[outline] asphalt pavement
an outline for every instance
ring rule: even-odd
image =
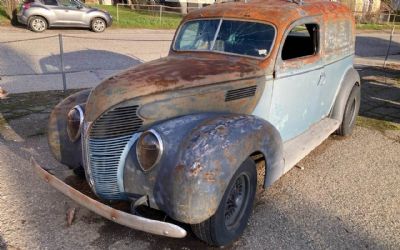
[[[228,249],[400,249],[400,86],[398,80],[399,68],[384,73],[380,69],[364,67],[359,72],[363,76],[361,116],[353,135],[347,138],[332,136],[268,189],[258,193],[254,210],[243,236]],[[172,239],[132,230],[107,220],[80,206],[36,177],[28,160],[33,156],[43,166],[69,184],[81,190],[87,190],[87,184],[76,176],[66,167],[56,162],[49,151],[45,133],[51,105],[25,107],[29,112],[20,108],[13,110],[2,109],[0,102],[0,249],[208,249],[207,245],[197,240],[188,228],[189,234],[185,239]],[[87,84],[97,84],[101,77],[109,72],[102,68],[92,72],[89,68],[94,65],[99,68],[105,63],[116,68],[131,60],[145,61],[165,55],[169,44],[165,42],[151,48],[144,44],[141,49],[128,42],[117,45],[113,42],[90,40],[92,42],[69,42],[66,53],[72,53],[71,62],[66,64],[73,68],[87,67],[87,71],[76,73],[76,79],[89,79]],[[31,73],[43,73],[46,68],[50,73],[53,65],[57,65],[57,45],[50,46],[41,39],[39,45],[0,45],[0,72],[28,73],[24,77],[18,76],[1,77],[0,85],[18,92],[30,89],[21,86],[33,86],[35,90],[61,84]],[[135,39],[139,38],[156,39],[172,37],[172,33],[167,31],[123,30],[110,30],[102,34],[93,34],[83,30],[63,30],[64,34],[94,37],[114,37]],[[43,34],[33,34],[23,30],[10,30],[4,33],[5,28],[0,28],[0,41],[58,34],[59,30],[51,30]],[[92,54],[78,59],[81,53],[72,54],[78,51],[90,51],[95,49],[114,53],[117,47],[120,51],[115,61],[111,56],[103,57],[102,62],[91,62]],[[364,59],[375,57],[381,58],[385,41],[373,48],[356,49],[358,54],[371,51]],[[72,225],[67,225],[66,212],[74,207],[76,212]],[[385,34],[361,34],[367,38],[384,39]],[[55,58],[42,60],[49,56],[46,50]],[[47,77],[60,77],[48,73]],[[102,56],[95,52],[95,57]]]
[[[144,62],[153,60],[167,55],[174,35],[174,30],[153,30],[109,29],[100,34],[91,32],[85,29],[52,29],[40,34],[34,33],[21,27],[0,27],[0,86],[12,93],[63,89],[62,77],[59,73],[60,69],[60,43],[58,34],[62,34],[64,55],[63,57],[67,88],[71,89],[92,87],[96,85],[103,79],[122,70]],[[390,32],[383,32],[375,33],[366,32],[356,34],[356,56],[355,63],[365,65],[377,65],[382,66],[389,44]],[[388,64],[400,64],[400,34],[398,30],[393,37],[388,59]],[[29,39],[34,40],[23,41]]]

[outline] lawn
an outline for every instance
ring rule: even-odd
[[[153,11],[155,12],[147,11],[142,11],[132,10],[128,7],[120,6],[118,8],[119,15],[119,20],[117,21],[117,6],[95,5],[90,5],[100,9],[108,11],[113,17],[113,26],[123,28],[137,28],[160,29],[176,29],[178,26],[182,18],[177,12],[177,14],[163,13],[160,22],[160,18],[158,10]]]
[[[370,23],[366,23],[364,24],[357,24],[356,27],[357,30],[391,30],[393,28],[393,24],[378,24]],[[400,23],[395,23],[396,24],[396,28],[397,30],[400,26]]]

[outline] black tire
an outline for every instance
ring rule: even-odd
[[[80,167],[77,167],[73,169],[73,173],[77,176],[83,179],[85,179],[86,178],[85,173],[85,171],[83,167],[82,166],[78,166]]]
[[[101,18],[94,18],[91,23],[91,29],[92,31],[97,33],[102,32],[106,29],[107,25],[105,20]]]
[[[227,188],[216,212],[214,215],[202,223],[191,225],[192,229],[196,236],[210,245],[215,246],[224,246],[230,244],[240,237],[247,225],[248,220],[252,212],[257,184],[257,174],[255,162],[250,157],[247,160],[243,162],[233,176]]]
[[[350,93],[350,94],[345,106],[342,123],[336,133],[340,136],[348,136],[352,134],[356,122],[356,118],[358,114],[360,106],[361,98],[361,89],[359,85],[355,85]]]
[[[36,16],[32,16],[29,20],[29,21],[28,25],[31,31],[40,33],[46,30],[48,26],[46,19],[42,18],[44,17]]]

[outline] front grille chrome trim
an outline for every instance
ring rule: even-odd
[[[83,146],[85,151],[83,158],[85,162],[85,167],[89,183],[96,195],[105,200],[122,200],[126,199],[124,188],[123,175],[126,159],[131,148],[135,143],[141,133],[136,132],[142,127],[143,121],[137,114],[138,105],[133,106],[117,107],[107,111],[89,126],[85,123]]]

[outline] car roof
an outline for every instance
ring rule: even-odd
[[[336,19],[353,18],[352,14],[348,8],[344,5],[336,2],[316,0],[305,0],[301,3],[287,0],[249,0],[247,3],[243,2],[229,2],[211,5],[196,11],[192,11],[185,17],[184,21],[203,18],[219,18],[217,17],[251,20],[255,20],[272,23],[278,27],[284,25],[288,25],[294,21],[304,17],[322,15],[324,20],[331,19]]]

